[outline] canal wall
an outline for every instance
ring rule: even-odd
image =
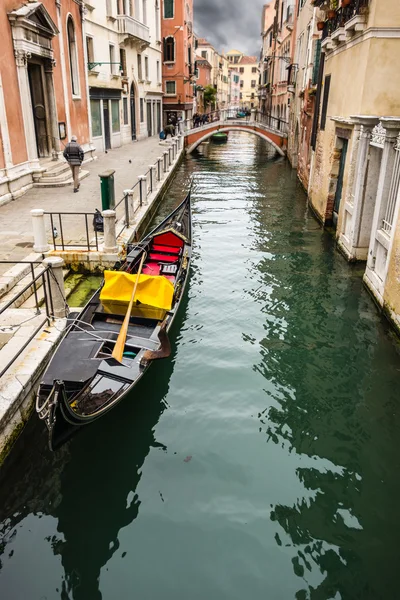
[[[0,372],[8,363],[13,352],[19,357],[0,379],[0,465],[2,464],[29,418],[34,408],[37,389],[42,376],[64,332],[67,322],[67,318],[56,318],[46,322],[25,348],[23,346],[35,330],[39,322],[40,316],[38,305],[27,308],[33,292],[33,287],[26,286],[25,279],[29,270],[27,263],[16,265],[2,276],[0,295],[0,309],[10,302],[10,298],[14,301],[8,310],[0,315]],[[45,256],[50,260],[63,259],[64,273],[70,269],[82,272],[100,272],[107,268],[113,268],[117,262],[124,259],[128,244],[141,238],[149,225],[173,179],[175,172],[185,155],[183,136],[170,143],[163,143],[162,165],[152,166],[151,186],[145,176],[138,177],[142,195],[142,202],[127,223],[124,216],[117,217],[115,213],[113,218],[114,242],[107,236],[107,232],[99,239],[100,245],[97,251],[85,251],[72,247],[63,250],[52,250],[42,253],[34,252],[28,258],[32,261],[39,261]],[[39,301],[43,302],[46,284],[42,284],[42,291],[38,284]],[[122,228],[120,235],[115,234]],[[126,190],[127,196],[131,190]]]

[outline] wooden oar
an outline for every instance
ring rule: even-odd
[[[134,287],[132,294],[125,317],[113,350],[112,357],[119,362],[122,363],[122,361],[130,319],[130,317],[139,280],[144,261],[146,257],[146,252],[143,252],[142,258],[139,267]]]

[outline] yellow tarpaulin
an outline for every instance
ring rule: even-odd
[[[171,310],[174,291],[174,287],[172,283],[163,276],[152,276],[140,274],[139,280],[135,296],[135,300],[145,305],[167,310]],[[129,304],[137,276],[136,274],[130,275],[125,272],[111,271],[104,271],[105,282],[100,295],[100,300],[102,303],[125,304]]]

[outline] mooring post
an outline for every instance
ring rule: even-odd
[[[166,150],[163,152],[164,160],[164,173],[167,173],[168,171],[168,165],[167,163],[169,152],[170,151]]]
[[[104,252],[107,254],[113,254],[118,252],[118,249],[116,235],[116,212],[112,210],[106,210],[101,213],[104,219]]]
[[[33,228],[34,242],[33,251],[39,253],[43,253],[49,251],[49,246],[47,242],[45,224],[44,209],[35,209],[31,210],[32,224]]]
[[[53,315],[57,318],[65,318],[67,315],[68,307],[66,301],[66,297],[63,272],[64,260],[58,257],[49,257],[43,260],[43,264],[47,267],[49,267],[49,276],[47,280],[46,291],[51,299],[49,304],[53,309]]]

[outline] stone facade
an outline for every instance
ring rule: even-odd
[[[87,16],[85,24],[85,35],[89,92],[91,113],[91,131],[93,143],[99,152],[157,134],[162,130],[162,53],[161,30],[161,8],[159,0],[149,4],[146,0],[127,1],[121,0],[113,2],[106,0],[99,0],[86,3]]]
[[[43,172],[45,163],[58,160],[62,153],[63,145],[74,133],[86,152],[91,152],[88,118],[88,105],[86,79],[86,70],[82,32],[83,14],[81,5],[73,0],[44,0],[40,2],[26,2],[22,4],[20,0],[3,0],[0,9],[1,59],[0,68],[0,203],[17,198],[33,185],[34,177]]]

